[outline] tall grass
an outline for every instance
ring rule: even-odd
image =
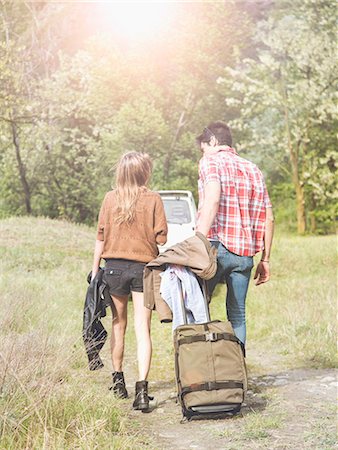
[[[92,449],[97,448],[143,448],[143,444],[138,441],[132,430],[126,431],[126,421],[129,405],[116,401],[107,388],[110,380],[109,367],[100,372],[88,372],[81,334],[83,302],[86,289],[86,275],[90,267],[94,235],[93,231],[87,228],[49,220],[24,218],[3,220],[0,225],[1,295],[0,326],[0,449],[41,448],[59,449],[70,448]]]
[[[83,303],[86,289],[86,275],[90,268],[95,234],[93,229],[52,220],[31,218],[13,218],[0,221],[0,291],[1,295],[0,328],[0,449],[72,448],[87,449],[101,448],[128,449],[149,447],[150,443],[138,437],[129,416],[130,401],[116,401],[108,390],[111,368],[108,343],[103,349],[102,356],[106,366],[100,371],[89,373],[81,336]],[[267,285],[258,287],[251,284],[248,296],[248,338],[250,347],[263,349],[267,356],[278,354],[288,365],[330,367],[336,365],[335,336],[336,296],[335,237],[307,237],[303,238],[280,236],[275,239],[272,261],[272,279]],[[160,325],[155,312],[153,319],[153,335],[154,353],[150,381],[172,382],[174,391],[174,378],[171,325]],[[127,335],[125,360],[128,389],[132,387],[136,370],[135,343],[131,313]],[[212,318],[225,318],[224,286],[220,286],[211,304]],[[109,316],[103,322],[109,331],[111,320]]]
[[[290,236],[277,236],[274,241],[271,263],[271,280],[265,285],[255,286],[254,281],[251,281],[247,298],[247,309],[248,347],[254,349],[260,348],[262,353],[266,352],[276,356],[283,357],[285,364],[320,368],[337,366],[336,336],[337,296],[337,265],[336,238],[332,236],[304,237]],[[214,317],[224,316],[224,286],[219,286],[212,304],[214,312]]]

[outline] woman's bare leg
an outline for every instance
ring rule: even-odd
[[[115,295],[111,297],[115,307],[114,315],[112,323],[111,346],[111,356],[112,360],[113,370],[117,372],[122,372],[122,368],[124,351],[124,341],[125,333],[127,325],[127,318],[128,296],[115,296]]]
[[[134,324],[137,343],[137,353],[139,376],[139,380],[146,380],[147,378],[150,367],[152,352],[152,345],[150,333],[151,321],[151,315],[152,311],[144,306],[144,298],[143,293],[137,292],[132,292],[132,296],[134,308]]]

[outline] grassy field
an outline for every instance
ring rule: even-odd
[[[335,236],[302,237],[294,236],[277,236],[274,240],[271,262],[272,277],[269,283],[256,287],[252,281],[249,288],[247,307],[248,336],[249,347],[259,346],[277,354],[284,355],[286,364],[302,367],[335,367],[337,363],[336,330],[337,302],[337,242]],[[214,309],[214,316],[219,317],[224,309],[223,304],[224,288],[219,285],[217,300],[213,305]]]
[[[109,345],[105,346],[102,353],[106,366],[99,372],[89,373],[81,335],[83,302],[87,286],[86,276],[90,268],[95,234],[91,228],[46,219],[15,218],[0,221],[0,284],[1,300],[0,323],[0,449],[37,449],[42,448],[59,449],[68,448],[91,449],[97,448],[132,449],[146,448],[148,444],[137,436],[137,424],[130,423],[126,404],[114,400],[107,389],[110,379]],[[335,236],[319,237],[301,237],[276,236],[272,260],[272,279],[267,285],[258,287],[251,284],[248,296],[248,331],[249,349],[262,348],[270,355],[278,355],[288,367],[334,367],[336,363],[336,242]],[[171,327],[159,324],[155,312],[153,320],[154,354],[150,380],[174,381],[171,333]],[[212,318],[224,318],[224,287],[220,285],[211,306]],[[130,318],[128,329],[125,360],[130,367],[136,367],[132,322]],[[109,330],[110,320],[108,316],[104,323]]]

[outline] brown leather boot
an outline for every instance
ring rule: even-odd
[[[135,389],[135,399],[133,403],[133,408],[136,410],[140,410],[144,411],[149,409],[149,405],[148,386],[148,381],[142,380],[144,381],[140,381],[136,382]]]
[[[116,397],[123,399],[128,398],[128,394],[125,383],[124,376],[123,372],[114,372],[112,373],[113,379],[113,385],[108,389],[112,390]]]

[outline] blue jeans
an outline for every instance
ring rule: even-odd
[[[246,340],[246,329],[245,306],[246,297],[250,279],[251,272],[253,265],[253,257],[243,256],[239,256],[229,251],[219,242],[211,242],[212,245],[218,247],[217,262],[217,271],[215,277],[208,282],[208,289],[211,296],[214,289],[218,283],[226,283],[227,287],[226,304],[227,318],[231,323],[235,334],[244,345]]]

